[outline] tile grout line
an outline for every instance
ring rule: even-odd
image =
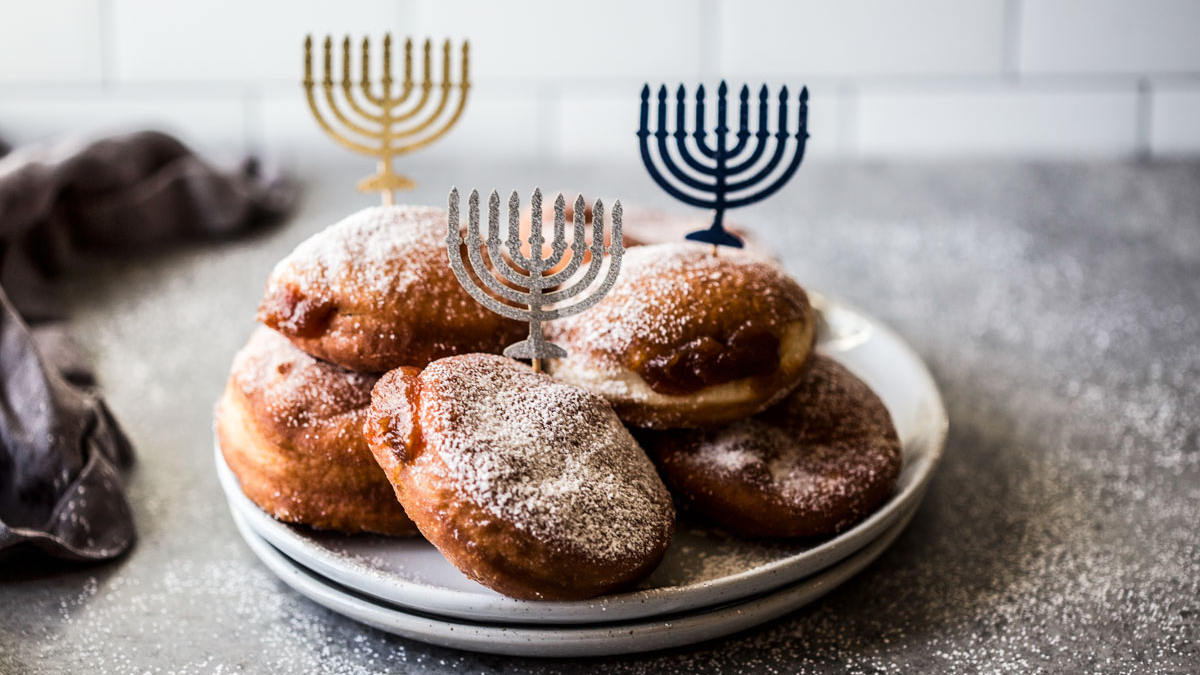
[[[1005,78],[986,74],[947,75],[941,74],[901,75],[812,76],[802,73],[793,73],[779,78],[800,78],[812,86],[837,87],[847,83],[857,86],[885,88],[890,91],[918,93],[952,88],[1006,84]],[[1200,71],[1147,71],[1136,73],[1106,71],[1087,73],[1055,73],[1023,75],[1020,83],[1036,90],[1052,91],[1064,87],[1080,90],[1107,90],[1125,88],[1144,80],[1174,83],[1189,88],[1200,86]],[[155,79],[120,81],[114,77],[106,87],[115,93],[143,97],[149,94],[165,99],[175,98],[182,93],[194,95],[240,96],[246,86],[252,86],[265,93],[285,92],[296,84],[292,80],[272,79],[248,84],[244,81],[215,79],[175,80]],[[90,88],[98,91],[102,88],[93,81],[0,81],[0,95],[63,96],[77,94]],[[570,85],[613,89],[642,84],[644,79],[621,77],[615,78],[597,77],[569,80]],[[509,86],[560,86],[564,82],[506,78],[490,80],[490,84]]]
[[[851,82],[847,81],[838,85],[835,90],[838,103],[838,126],[836,142],[834,150],[835,156],[849,158],[857,156],[859,151],[858,134],[858,121],[859,99],[857,88]]]
[[[98,24],[100,52],[99,57],[101,69],[101,89],[106,92],[111,89],[115,74],[113,71],[115,66],[115,34],[113,0],[98,0]]]
[[[1004,33],[1003,40],[1002,69],[1004,73],[1011,81],[1016,82],[1021,79],[1020,62],[1021,32],[1020,28],[1023,9],[1022,0],[1006,0],[1003,9],[1003,25]]]
[[[243,109],[242,131],[244,152],[248,155],[262,156],[267,150],[267,146],[264,121],[262,117],[263,112],[262,99],[262,93],[254,87],[247,87],[243,92],[241,104]]]
[[[1143,76],[1139,81],[1137,87],[1137,110],[1135,120],[1135,154],[1140,159],[1148,159],[1152,153],[1151,149],[1153,92],[1150,80]]]
[[[718,0],[704,0],[698,5],[700,10],[698,68],[701,81],[714,78],[718,75],[718,67],[721,48],[720,32],[717,28],[716,14],[719,10]]]

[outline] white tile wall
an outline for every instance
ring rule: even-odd
[[[469,38],[478,56],[475,70],[480,80],[569,81],[581,76],[585,80],[626,78],[631,79],[668,77],[694,79],[700,75],[698,58],[703,4],[692,0],[605,0],[601,2],[549,2],[545,0],[420,0],[413,4],[415,20],[411,30],[416,34]]]
[[[619,91],[597,91],[593,89],[567,88],[557,99],[550,116],[554,121],[549,139],[550,158],[555,161],[579,162],[580,158],[595,157],[600,160],[633,164],[640,161],[637,137],[637,106],[630,103],[637,101],[637,88],[630,87],[623,97]]]
[[[719,0],[719,65],[724,72],[740,76],[843,76],[917,74],[996,74],[1003,68],[1004,0],[922,0],[918,2],[898,2],[891,0],[843,0],[831,3],[825,0]]]
[[[4,0],[0,5],[0,83],[99,83],[103,73],[102,42],[100,0],[40,0],[36,2],[21,2],[17,0]]]
[[[380,35],[393,27],[406,24],[406,5],[384,0],[208,0],[183,2],[156,0],[106,0],[112,3],[112,77],[115,82],[221,82],[250,84],[298,81],[302,64],[302,39],[306,33],[327,34]]]
[[[150,89],[116,95],[96,90],[82,93],[54,91],[0,99],[0,137],[29,141],[51,140],[62,135],[96,135],[152,128],[174,133],[190,144],[222,151],[241,150],[247,136],[245,106],[241,97],[177,91],[168,97]]]
[[[858,150],[865,156],[1004,155],[1060,157],[1133,154],[1136,150],[1137,92],[1132,85],[1125,91],[1100,92],[1027,89],[991,86],[965,91],[960,89],[917,92],[893,92],[864,89],[859,96],[857,116]]]
[[[1028,0],[1022,4],[1020,27],[1020,62],[1022,70],[1032,73],[1115,73],[1200,72],[1200,3],[1193,0]]]
[[[143,0],[0,0],[0,136],[20,142],[56,135],[148,124],[177,130],[195,143],[234,150],[248,147],[305,160],[342,153],[309,119],[300,88],[303,37],[307,32],[379,36],[382,32],[472,39],[474,91],[463,122],[425,156],[637,163],[637,96],[642,82],[737,82],[808,83],[812,89],[810,158],[987,155],[1060,156],[1200,153],[1200,0],[792,0],[573,0],[206,0],[202,3]]]
[[[1189,89],[1166,88],[1154,94],[1151,104],[1150,150],[1156,154],[1171,155],[1200,152],[1200,87]]]

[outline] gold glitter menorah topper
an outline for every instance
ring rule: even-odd
[[[458,84],[451,83],[451,42],[443,41],[440,92],[436,97],[431,94],[435,86],[432,74],[431,40],[424,41],[423,77],[419,84],[413,81],[412,39],[405,40],[404,78],[397,90],[392,76],[391,35],[384,37],[382,76],[377,87],[371,82],[369,41],[365,37],[361,43],[361,79],[355,83],[351,70],[351,42],[348,36],[341,43],[341,80],[335,82],[333,72],[333,43],[330,37],[324,39],[323,79],[320,83],[326,108],[344,131],[338,131],[322,111],[315,88],[312,63],[312,36],[305,39],[305,77],[303,82],[310,108],[319,126],[342,146],[352,151],[378,158],[378,172],[359,182],[357,188],[363,192],[382,192],[383,204],[392,204],[394,190],[411,189],[416,185],[408,178],[395,173],[392,167],[393,158],[431,144],[445,134],[459,119],[465,106],[469,87],[469,44],[464,41],[461,50],[461,78]],[[452,89],[459,89],[456,104],[451,107]],[[341,104],[336,96],[335,87],[342,89]],[[438,101],[428,110],[431,98]],[[413,101],[413,93],[418,87],[420,91]]]

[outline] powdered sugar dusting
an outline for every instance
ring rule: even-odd
[[[661,546],[674,528],[670,499],[652,465],[604,400],[586,391],[554,381],[506,358],[471,354],[435,362],[422,375],[421,425],[429,445],[436,447],[453,483],[475,504],[539,538],[596,561],[628,560]]]
[[[719,429],[689,432],[680,439],[666,439],[666,447],[678,450],[671,452],[668,467],[678,463],[702,474],[712,474],[728,485],[751,485],[801,513],[845,513],[847,517],[862,516],[864,494],[880,492],[881,485],[896,481],[901,463],[901,446],[886,408],[868,386],[835,361],[823,355],[814,355],[808,371],[796,390],[778,406],[759,415]]]
[[[1192,275],[1200,248],[1199,163],[1150,163],[847,165],[827,163],[806,167],[804,180],[745,213],[801,280],[859,304],[898,328],[929,361],[947,397],[952,423],[946,458],[915,521],[882,559],[820,602],[760,628],[684,649],[587,661],[482,656],[392,636],[329,612],[290,591],[259,564],[234,531],[212,469],[209,408],[241,335],[227,328],[231,308],[253,311],[261,274],[293,245],[284,230],[133,265],[116,259],[67,280],[75,332],[95,355],[106,398],[140,449],[131,498],[143,537],[128,557],[110,565],[56,568],[37,578],[6,579],[1,604],[15,608],[0,625],[0,671],[7,673],[242,673],[362,675],[385,672],[456,673],[490,671],[565,674],[589,667],[622,674],[781,673],[1195,673],[1200,655],[1200,530],[1195,526],[1200,498],[1200,311]],[[552,169],[564,185],[606,184],[616,195],[654,188],[631,172],[580,164]],[[344,206],[347,172],[323,167],[295,229]],[[545,163],[476,166],[527,186],[551,170]],[[429,166],[423,184],[448,184],[463,167]]]
[[[590,311],[549,324],[546,330],[553,340],[561,340],[570,353],[583,352],[610,367],[621,366],[631,347],[642,344],[654,347],[674,347],[737,316],[752,316],[766,326],[781,324],[801,317],[807,300],[802,289],[771,260],[743,251],[724,249],[715,257],[710,246],[691,243],[663,243],[627,249],[619,278],[610,293]]]
[[[882,468],[865,459],[862,444],[844,441],[826,445],[808,445],[798,440],[793,432],[756,420],[745,420],[724,429],[709,443],[702,445],[694,457],[696,462],[707,466],[730,481],[751,478],[786,502],[810,510],[821,510],[838,501],[853,497],[863,484],[874,482]]]
[[[433,274],[443,273],[447,266],[445,252],[445,235],[446,211],[435,207],[407,206],[373,207],[355,213],[305,241],[277,265],[271,280],[288,279],[304,294],[319,297],[361,298],[381,308],[390,297],[405,293]]]
[[[779,540],[738,538],[690,513],[681,515],[671,543],[662,563],[639,587],[649,589],[698,584],[715,581],[773,563],[798,554],[820,543],[813,540]]]
[[[277,423],[294,428],[306,427],[316,421],[366,407],[370,401],[370,392],[377,378],[347,370],[312,357],[293,346],[285,337],[268,328],[260,327],[252,335],[246,346],[235,357],[232,368],[232,377],[248,399],[261,402]]]
[[[496,353],[525,333],[522,324],[493,313],[469,296],[450,267],[445,244],[447,213],[440,208],[400,205],[365,209],[310,237],[274,267],[257,315],[260,321],[291,337],[303,350],[356,371],[382,373],[403,365],[421,367],[438,358],[454,354],[478,352]]]

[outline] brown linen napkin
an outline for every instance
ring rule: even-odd
[[[251,159],[235,172],[215,169],[174,138],[157,132],[142,132],[89,143],[21,149],[0,160],[0,550],[26,542],[62,558],[99,560],[121,555],[133,542],[134,530],[119,471],[134,460],[129,443],[101,399],[90,390],[92,372],[56,322],[60,317],[48,287],[54,277],[69,267],[76,251],[103,249],[122,251],[184,238],[228,237],[285,215],[295,202],[296,186],[289,178],[263,175]]]

